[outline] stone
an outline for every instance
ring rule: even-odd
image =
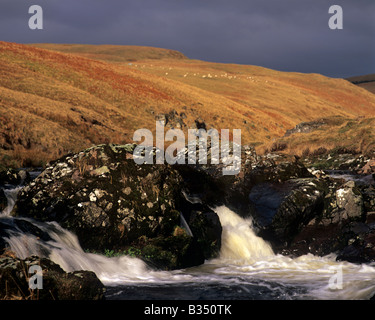
[[[48,259],[32,256],[25,259],[19,259],[8,253],[9,254],[0,256],[0,299],[45,300],[104,300],[105,287],[93,272],[89,271],[77,271],[69,273],[65,272],[61,267]],[[41,288],[30,289],[29,285],[29,278],[35,274],[29,274],[29,268],[34,265],[42,269]]]
[[[360,174],[368,175],[371,174],[375,174],[375,159],[371,159],[357,172]]]
[[[363,198],[361,192],[357,189],[354,181],[350,181],[345,183],[342,187],[336,191],[336,202],[340,213],[337,217],[337,220],[356,219],[362,219],[364,212],[364,207]]]
[[[293,240],[308,223],[316,217],[323,210],[324,202],[324,188],[318,180],[314,178],[303,178],[291,180],[278,186],[281,190],[280,196],[274,200],[275,204],[266,220],[260,221],[263,228],[261,232],[265,237],[276,244],[285,243],[290,244]],[[257,221],[261,220],[258,217]]]
[[[27,171],[23,170],[8,169],[6,170],[0,171],[0,186],[3,185],[7,184],[14,185],[20,185],[24,183],[30,182],[31,178],[30,179],[30,175]]]
[[[322,126],[324,126],[326,123],[324,119],[318,119],[320,120],[316,120],[309,122],[303,122],[295,126],[295,128],[287,130],[284,136],[285,137],[287,137],[293,134],[298,133],[308,133],[313,131],[316,130]]]
[[[136,247],[140,253],[140,257],[151,265],[161,269],[173,269],[202,264],[207,256],[212,256],[218,252],[214,245],[211,253],[205,248],[204,233],[193,237],[188,234],[173,231],[181,224],[180,217],[185,201],[182,191],[185,183],[180,171],[170,165],[139,165],[126,156],[134,150],[134,145],[99,145],[69,156],[69,159],[63,157],[51,164],[30,184],[24,187],[19,194],[17,203],[13,215],[30,217],[42,221],[56,221],[63,227],[76,234],[83,249],[100,253],[108,250],[116,252],[126,252],[129,247]],[[201,222],[209,224],[212,219],[208,219]],[[63,176],[60,170],[65,170]],[[221,235],[215,234],[220,239]]]

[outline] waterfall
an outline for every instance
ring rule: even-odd
[[[336,261],[336,255],[332,254],[324,257],[320,257],[308,254],[295,258],[284,256],[280,254],[274,254],[269,244],[253,232],[251,219],[243,219],[224,205],[215,209],[220,219],[223,229],[222,246],[219,258],[211,262],[219,266],[214,272],[224,275],[234,275],[242,277],[250,277],[287,284],[303,286],[308,290],[303,298],[314,299],[370,299],[375,293],[375,264],[357,264]]]
[[[242,218],[225,206],[214,208],[219,217],[222,227],[222,247],[218,258],[207,261],[203,265],[182,270],[166,271],[151,270],[141,259],[128,256],[112,257],[86,252],[82,249],[75,234],[63,228],[56,222],[41,222],[26,218],[13,217],[9,216],[20,188],[12,190],[7,190],[8,206],[0,215],[0,222],[5,226],[10,226],[9,236],[4,239],[19,258],[25,258],[31,255],[35,255],[48,258],[58,264],[67,272],[78,270],[89,270],[95,272],[99,279],[107,286],[130,286],[153,286],[158,285],[162,287],[169,284],[184,286],[188,284],[206,290],[207,284],[214,284],[215,288],[220,287],[222,291],[214,290],[226,294],[225,288],[236,286],[244,292],[248,292],[249,288],[261,284],[269,287],[270,292],[279,290],[281,296],[285,294],[285,288],[291,287],[294,293],[285,297],[297,299],[368,299],[375,294],[375,264],[354,264],[347,262],[337,262],[334,254],[324,257],[319,257],[309,254],[297,258],[293,258],[274,253],[270,245],[253,231],[251,218]],[[20,222],[31,224],[40,230],[46,237],[38,237],[23,231],[19,227]]]
[[[246,263],[252,263],[274,255],[273,251],[270,245],[261,238],[256,236],[252,228],[252,218],[243,219],[234,212],[225,207],[224,205],[213,210],[218,214],[223,229],[222,234],[222,244],[220,254],[220,259],[231,261],[231,263],[237,262]]]
[[[18,192],[23,188],[21,187],[15,187],[17,188],[9,189],[4,189],[4,193],[7,199],[7,206],[2,212],[0,215],[7,216],[9,216],[14,206],[17,199]]]

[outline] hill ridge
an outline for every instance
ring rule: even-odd
[[[0,41],[0,165],[12,166],[40,165],[69,151],[77,151],[93,144],[109,142],[118,143],[132,142],[133,132],[141,127],[155,131],[155,119],[158,115],[173,112],[185,114],[183,130],[195,126],[196,121],[204,122],[207,128],[242,129],[242,143],[260,147],[268,145],[281,138],[288,129],[292,129],[299,123],[326,117],[340,116],[344,119],[353,120],[360,116],[375,117],[375,96],[343,79],[333,79],[317,74],[287,73],[256,66],[212,63],[184,58],[141,59],[134,63],[104,60],[92,53],[90,58],[76,54],[66,53],[14,43]]]

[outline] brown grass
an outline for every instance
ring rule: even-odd
[[[188,59],[174,51],[155,48],[112,46],[58,45],[36,45],[45,49],[12,43],[0,42],[0,164],[7,166],[17,166],[42,164],[64,153],[77,151],[93,144],[112,142],[117,143],[131,142],[134,131],[142,127],[155,131],[155,114],[168,113],[172,110],[185,113],[187,117],[184,121],[190,128],[199,117],[205,122],[208,128],[213,127],[219,130],[223,128],[242,129],[242,143],[257,145],[259,149],[268,147],[298,123],[324,117],[340,116],[345,119],[355,119],[359,116],[375,117],[375,96],[345,80],[328,78],[321,75],[279,72],[261,67],[212,63]],[[288,139],[286,152],[301,152],[309,145],[312,151],[323,143],[334,146],[339,140],[330,139],[327,131],[319,139],[314,135]],[[365,149],[373,142],[363,140],[361,148]],[[355,131],[348,131],[347,139]],[[339,131],[331,131],[339,136]]]
[[[325,153],[331,150],[341,151],[344,153],[363,154],[371,156],[375,151],[375,118],[359,118],[355,119],[341,119],[343,123],[337,122],[333,122],[314,131],[309,133],[301,133],[282,138],[273,144],[284,144],[288,146],[282,151],[289,154],[303,155],[317,155]],[[263,146],[262,152],[266,151],[267,146]]]

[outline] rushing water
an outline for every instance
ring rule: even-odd
[[[334,255],[319,257],[309,254],[293,259],[289,257],[274,254],[269,244],[253,233],[251,220],[242,218],[224,206],[215,208],[223,227],[221,252],[219,258],[207,261],[201,266],[181,270],[167,271],[158,271],[150,269],[142,260],[127,256],[109,258],[101,255],[84,252],[80,246],[77,237],[54,222],[44,223],[24,218],[16,218],[9,216],[19,188],[5,191],[10,205],[0,215],[1,223],[15,225],[16,220],[25,220],[41,229],[49,235],[50,239],[44,240],[13,228],[12,234],[6,241],[19,258],[25,258],[33,254],[49,258],[58,264],[66,271],[83,270],[94,271],[107,288],[107,299],[276,299],[368,299],[375,294],[375,265],[365,264],[354,264],[346,262],[336,262]]]

